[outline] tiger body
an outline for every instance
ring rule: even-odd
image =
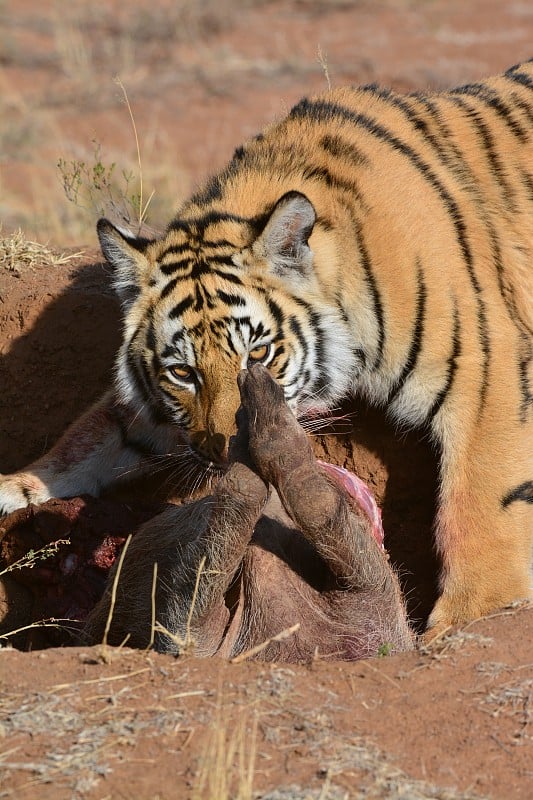
[[[289,115],[237,150],[226,169],[212,179],[184,205],[161,238],[151,242],[129,239],[104,220],[98,226],[103,251],[116,270],[116,285],[124,307],[124,340],[117,359],[115,387],[42,460],[0,483],[0,506],[7,510],[46,496],[99,490],[123,469],[142,464],[152,453],[184,449],[206,461],[223,462],[239,402],[237,374],[252,361],[262,361],[282,386],[289,404],[298,415],[330,409],[346,396],[357,393],[382,406],[401,424],[428,427],[440,449],[440,484],[435,536],[442,563],[441,594],[429,621],[434,630],[478,616],[530,593],[533,523],[533,62],[527,62],[498,77],[440,94],[399,95],[372,87],[333,90],[295,106]]]

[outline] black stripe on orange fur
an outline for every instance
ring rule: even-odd
[[[402,389],[404,385],[416,368],[417,361],[421,351],[424,329],[427,293],[423,277],[423,273],[420,260],[417,260],[417,293],[415,319],[410,345],[406,360],[402,371],[389,397],[388,403],[391,403],[397,396]]]
[[[526,481],[508,492],[502,499],[501,504],[503,508],[507,508],[512,503],[516,501],[522,501],[528,503],[533,503],[533,481]]]

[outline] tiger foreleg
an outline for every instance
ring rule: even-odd
[[[144,440],[151,442],[154,438],[146,428],[146,423],[138,418],[125,407],[117,403],[112,393],[108,392],[71,425],[50,451],[25,469],[9,475],[0,476],[0,514],[6,514],[31,503],[39,504],[53,497],[68,497],[86,493],[97,497],[102,489],[132,474],[137,474],[149,465],[153,453],[131,443]]]
[[[533,486],[533,442],[530,430],[513,421],[512,408],[506,415],[501,397],[495,414],[486,413],[468,435],[458,419],[448,421],[450,436],[443,438],[440,499],[436,528],[436,545],[442,564],[440,583],[441,594],[428,620],[429,637],[450,626],[472,620],[520,599],[531,597],[531,566],[533,535],[533,509],[530,495],[519,487]]]

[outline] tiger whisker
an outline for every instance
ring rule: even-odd
[[[350,414],[337,414],[330,413],[315,417],[306,417],[305,414],[298,420],[301,426],[309,433],[314,433],[325,428],[330,428],[335,425],[342,423],[342,430],[327,431],[333,433],[338,434],[342,432],[347,432],[352,426]]]

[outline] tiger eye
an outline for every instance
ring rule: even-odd
[[[249,352],[248,359],[249,361],[258,362],[265,360],[270,350],[270,346],[266,344],[253,349]]]
[[[186,381],[190,381],[194,380],[194,373],[192,369],[186,365],[182,364],[178,364],[168,368],[168,372],[170,372],[175,378]]]

